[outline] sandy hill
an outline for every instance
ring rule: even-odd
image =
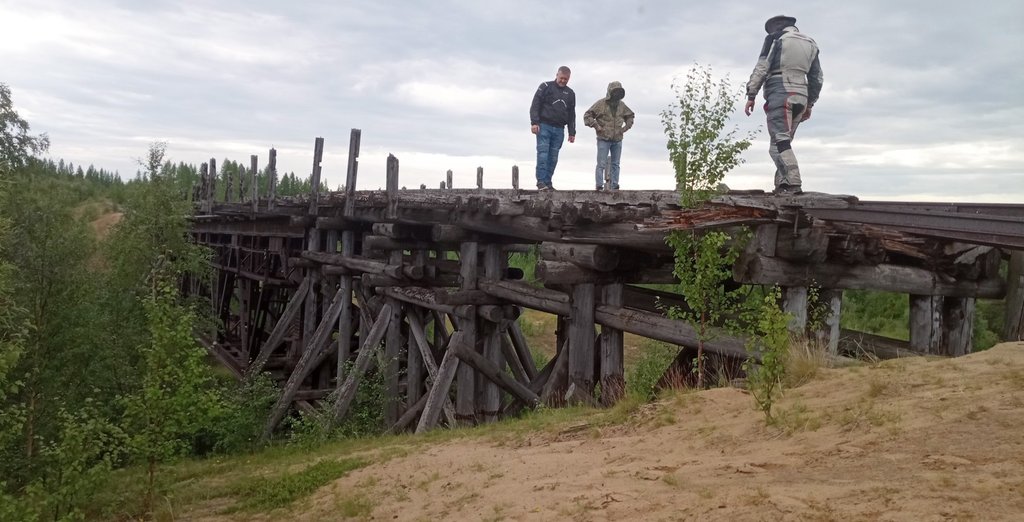
[[[747,393],[734,388],[674,394],[659,403],[640,407],[623,422],[606,422],[607,414],[583,414],[561,424],[536,430],[498,429],[436,443],[410,443],[406,451],[389,448],[392,456],[340,478],[286,509],[264,514],[226,514],[194,506],[190,519],[336,520],[348,513],[364,519],[393,520],[1020,520],[1024,511],[1024,343],[1009,343],[959,359],[905,359],[840,369],[822,369],[808,384],[789,390],[777,408],[778,424],[768,427]]]

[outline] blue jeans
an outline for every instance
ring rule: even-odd
[[[559,151],[562,145],[564,138],[564,128],[541,123],[539,132],[536,136],[537,150],[536,175],[538,186],[543,185],[551,185],[553,173],[557,164]]]
[[[596,187],[601,187],[605,186],[604,179],[605,170],[609,163],[609,154],[610,158],[609,189],[618,189],[619,184],[620,162],[622,141],[612,141],[597,139],[597,164],[595,174]]]

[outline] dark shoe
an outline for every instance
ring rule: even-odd
[[[619,186],[618,184],[614,184],[609,186],[609,190],[619,190]]]
[[[603,191],[604,189],[604,187],[600,185],[598,185],[595,190],[598,191]]]
[[[554,190],[553,186],[549,185],[539,185],[538,187],[538,191],[543,192],[552,191]]]

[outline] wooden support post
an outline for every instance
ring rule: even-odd
[[[475,375],[472,367],[465,365],[460,365],[457,377],[456,408],[457,419],[460,423],[469,424],[475,423]],[[463,291],[476,289],[477,280],[478,246],[477,242],[466,242],[461,244],[460,255],[462,286]],[[469,316],[460,322],[459,329],[462,334],[462,343],[475,350],[477,342],[477,322],[475,306],[470,305],[468,308]]]
[[[322,166],[321,167],[324,147],[324,137],[316,137],[314,144],[314,160],[311,173],[311,185],[309,209],[308,214],[314,216],[318,215],[318,211],[320,190],[320,185]]]
[[[939,354],[956,357],[969,354],[972,350],[972,339],[976,302],[975,298],[963,298],[943,297],[941,325],[942,330]]]
[[[820,289],[818,297],[818,302],[814,306],[823,308],[824,313],[823,324],[814,325],[819,329],[812,333],[820,345],[824,346],[830,355],[838,355],[839,342],[841,335],[840,326],[841,308],[843,292],[841,289]]]
[[[476,182],[478,191],[483,189],[483,168],[478,166],[477,171],[477,180]]]
[[[396,219],[398,215],[397,210],[398,201],[397,200],[399,184],[399,163],[397,158],[393,155],[389,154],[386,165],[386,192],[388,200],[386,216],[389,219]]]
[[[436,424],[443,405],[447,400],[450,387],[460,366],[458,357],[454,353],[454,347],[463,343],[464,332],[458,330],[451,337],[444,355],[438,369],[438,373],[429,393],[428,398],[415,433],[422,433],[430,429]]]
[[[410,337],[416,345],[416,349],[414,350],[410,346],[410,351],[415,351],[419,354],[424,367],[425,367],[431,383],[437,383],[439,379],[439,371],[438,366],[427,342],[425,334],[425,324],[418,314],[407,314],[411,334]],[[450,426],[454,426],[456,421],[455,410],[447,394],[443,397],[442,404],[442,409]],[[449,381],[448,388],[452,384]]]
[[[232,199],[232,194],[234,185],[233,182],[231,169],[225,164],[224,172],[225,180],[225,194],[224,203],[230,203]]]
[[[801,336],[805,334],[807,326],[808,291],[807,287],[786,287],[784,291],[782,307],[784,312],[791,314],[791,318],[787,326],[790,332]]]
[[[549,363],[551,370],[547,379],[544,383],[542,389],[540,396],[543,403],[550,406],[559,406],[565,404],[564,394],[567,387],[566,383],[568,374],[569,362],[569,340],[565,339],[559,346],[553,360]]]
[[[245,203],[245,188],[246,170],[244,166],[240,165],[239,164],[237,173],[238,185],[238,203]]]
[[[344,383],[339,391],[337,398],[333,406],[333,424],[337,425],[344,417],[352,403],[359,381],[369,368],[373,360],[374,353],[378,351],[379,345],[389,325],[389,321],[392,316],[392,312],[389,306],[385,305],[381,310],[377,318],[369,329],[366,336],[362,340],[356,360],[351,371],[346,378]]]
[[[448,170],[446,174],[446,179],[447,187],[450,191],[453,187],[453,174],[452,170]]]
[[[601,404],[605,406],[612,406],[625,395],[623,331],[602,324],[600,338],[600,362]],[[624,284],[611,284],[602,287],[602,304],[612,307],[621,307],[623,303],[623,296]]]
[[[268,209],[274,209],[276,204],[277,176],[276,166],[277,154],[276,149],[272,148],[269,150],[268,161]]]
[[[490,380],[522,402],[533,408],[540,403],[540,398],[531,390],[511,377],[482,355],[478,353],[466,343],[459,343],[458,345],[448,348],[461,360],[484,375]]]
[[[296,392],[304,379],[315,369],[320,354],[327,346],[340,312],[342,302],[349,296],[343,296],[340,291],[336,292],[331,304],[311,338],[287,381],[280,397],[271,412],[263,434],[263,441],[269,440],[270,436],[289,408]]]
[[[594,374],[595,360],[595,323],[594,319],[595,301],[595,285],[587,283],[572,286],[571,314],[569,321],[569,388],[575,387],[573,394],[581,394],[592,398],[595,382]]]
[[[1005,300],[1005,314],[1004,329],[1002,335],[1004,341],[1019,341],[1024,340],[1024,251],[1011,251],[1008,268],[1007,285],[1007,294]]]
[[[520,360],[526,374],[531,381],[536,378],[538,371],[531,351],[525,336],[522,331],[518,322],[511,322],[508,328],[509,336],[518,358]]]
[[[256,155],[250,155],[250,172],[251,204],[253,216],[258,212],[258,185],[257,181],[258,163],[258,159]]]
[[[354,331],[352,319],[353,312],[352,301],[354,287],[352,274],[344,273],[340,275],[339,286],[339,291],[350,297],[343,304],[339,321],[337,347],[337,359],[336,382],[339,390],[343,384],[346,363],[350,357]],[[354,195],[357,181],[358,159],[361,133],[360,129],[351,129],[345,188],[346,196],[342,214],[347,217],[354,215],[355,206]],[[350,229],[344,229],[341,235],[341,256],[351,258],[355,253],[355,232]]]
[[[318,268],[308,268],[305,275],[310,281],[310,291],[307,295],[306,302],[304,307],[303,336],[304,352],[309,350],[309,342],[314,329],[319,319],[318,315],[319,289],[321,276]],[[324,145],[324,139],[317,137],[314,144],[314,154],[311,178],[310,201],[308,215],[317,216],[319,209],[318,201],[319,193],[319,184]],[[320,230],[311,226],[307,231],[307,240],[306,251],[321,252],[321,241]]]
[[[541,258],[548,260],[571,263],[580,267],[605,272],[613,270],[619,265],[619,253],[617,249],[604,245],[542,242],[540,248]]]
[[[924,354],[934,354],[938,353],[941,340],[941,316],[943,298],[939,296],[917,295],[909,295],[910,310],[909,319],[909,336],[911,349]]]
[[[206,215],[212,211],[212,182],[209,173],[209,167],[208,163],[203,163],[200,168],[201,180],[201,212]]]
[[[216,201],[216,188],[217,184],[216,181],[218,177],[216,162],[215,158],[210,158],[209,163],[210,189],[210,194],[211,212],[212,210],[212,203]]]
[[[477,413],[479,418],[485,422],[492,422],[497,419],[501,403],[501,395],[499,387],[496,383],[486,379],[477,380],[478,404]],[[504,334],[501,324],[506,322],[499,317],[499,321],[490,321],[483,325],[484,333],[484,357],[503,373],[506,366],[501,340]],[[484,248],[484,278],[491,280],[500,280],[504,273],[506,259],[499,244],[488,243]],[[480,175],[482,177],[482,168]]]
[[[385,339],[383,374],[385,399],[385,423],[389,425],[393,424],[398,420],[400,403],[399,386],[399,363],[403,348],[401,330],[403,315],[401,303],[394,298],[388,297],[385,301],[385,306],[391,310],[391,315]]]
[[[519,169],[517,165],[512,166],[512,186],[514,190],[519,190],[520,186],[519,185]]]

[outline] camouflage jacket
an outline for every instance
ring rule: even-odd
[[[609,141],[621,141],[625,132],[633,126],[635,114],[622,100],[624,96],[624,90],[620,82],[614,81],[608,84],[607,96],[597,101],[585,112],[584,119],[585,125],[595,128],[598,139]],[[617,101],[612,99],[612,93],[617,90],[622,91],[621,96]]]

